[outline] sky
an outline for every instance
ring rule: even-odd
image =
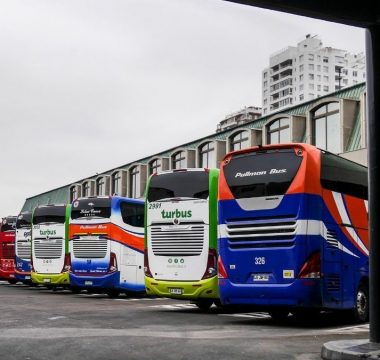
[[[318,36],[326,46],[347,50],[354,53],[365,52],[365,30],[358,28],[217,0],[0,0],[0,153],[2,160],[0,176],[0,217],[18,214],[27,198],[214,133],[217,125],[227,115],[248,106],[261,106],[261,75],[264,68],[269,66],[269,55],[289,46],[295,46],[309,34]]]

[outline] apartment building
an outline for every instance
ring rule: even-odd
[[[299,42],[296,47],[290,46],[281,50],[270,56],[269,63],[269,67],[262,70],[262,114],[265,115],[282,110],[290,106],[297,105],[304,102],[318,98],[327,94],[358,83],[365,81],[365,57],[363,53],[355,54],[351,54],[344,50],[328,47],[323,47],[322,41],[316,36],[306,35],[306,38]]]

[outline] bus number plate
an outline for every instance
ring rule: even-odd
[[[51,279],[49,278],[44,278],[43,281],[45,283],[50,283],[51,281]]]
[[[253,280],[256,281],[268,281],[269,279],[269,275],[267,274],[254,274],[253,276]]]
[[[171,294],[178,295],[182,295],[183,293],[183,289],[179,288],[169,288],[169,293]]]
[[[93,285],[93,281],[85,281],[85,286],[89,286]]]

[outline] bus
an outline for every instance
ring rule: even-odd
[[[15,284],[17,281],[15,277],[14,266],[15,250],[14,246],[15,242],[15,234],[16,216],[9,216],[3,218],[0,224],[0,279],[6,280],[11,284]]]
[[[145,249],[145,283],[147,294],[152,295],[180,299],[190,300],[202,310],[206,310],[211,307],[213,303],[219,305],[218,281],[217,276],[217,201],[218,169],[194,168],[196,169],[181,169],[156,173],[150,176],[146,189]]]
[[[55,290],[59,288],[69,288],[69,265],[68,242],[69,219],[71,204],[53,204],[51,205],[41,205],[36,207],[33,212],[32,219],[32,231],[31,278],[33,283],[46,286],[47,288]]]
[[[265,307],[273,318],[285,318],[291,313],[296,316],[316,315],[322,310],[349,310],[359,322],[367,322],[369,313],[368,264],[369,247],[368,240],[368,184],[366,167],[310,145],[295,143],[255,147],[227,154],[222,162],[218,194],[219,223],[218,227],[219,237],[219,281],[221,301],[225,304],[244,304]]]
[[[31,232],[32,212],[28,211],[22,212],[17,216],[16,224],[15,253],[15,276],[17,280],[25,284],[32,284],[31,277]]]
[[[145,294],[143,266],[143,246],[144,201],[117,196],[107,197],[81,197],[73,201],[70,222],[70,258],[71,262],[70,279],[72,291],[77,293],[84,289],[90,292],[106,293],[109,297],[117,297],[120,293],[131,294]]]

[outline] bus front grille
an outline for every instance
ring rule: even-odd
[[[89,237],[83,238],[85,237],[74,238],[72,241],[73,253],[76,258],[105,258],[107,254],[107,250],[108,240],[105,238],[100,238],[95,236],[93,237]]]
[[[157,224],[151,226],[150,233],[151,244],[154,255],[161,256],[198,256],[202,253],[205,237],[205,228],[204,223],[197,223],[193,222],[188,224],[182,223],[179,225],[167,224],[165,225],[161,223]]]
[[[62,256],[63,252],[64,238],[54,238],[44,239],[46,238],[40,239],[36,238],[33,244],[35,257],[38,259],[58,259]]]
[[[2,246],[2,257],[5,259],[14,259],[15,253],[14,243],[3,243]]]
[[[293,219],[278,221],[279,220],[271,221],[266,220],[248,221],[242,219],[242,221],[231,223],[227,223],[226,229],[230,249],[241,249],[273,247],[290,247],[294,245],[295,237],[297,230],[297,222]]]
[[[30,260],[31,256],[31,244],[29,241],[21,240],[16,242],[16,255],[20,258],[26,260]]]

